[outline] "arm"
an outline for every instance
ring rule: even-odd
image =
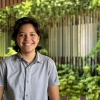
[[[4,99],[3,98],[4,88],[3,86],[0,86],[0,100]]]
[[[49,99],[52,100],[60,100],[59,92],[59,88],[58,85],[54,85],[56,86],[49,86],[48,91]]]

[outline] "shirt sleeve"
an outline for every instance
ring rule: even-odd
[[[61,84],[59,82],[59,80],[57,70],[55,63],[51,58],[49,61],[49,72],[48,73],[49,77],[49,81],[48,86],[57,85]]]
[[[5,86],[6,76],[5,78],[6,74],[6,69],[4,65],[6,65],[2,62],[4,61],[0,62],[0,86]]]

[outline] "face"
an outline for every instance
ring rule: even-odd
[[[26,53],[35,52],[35,48],[36,48],[40,40],[40,38],[36,32],[35,29],[32,24],[26,24],[22,26],[21,26],[17,36],[17,43],[21,50],[21,53]]]

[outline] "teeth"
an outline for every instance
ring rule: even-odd
[[[24,44],[28,46],[32,44]]]

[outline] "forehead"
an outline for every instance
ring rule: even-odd
[[[28,23],[30,24],[25,24],[19,27],[21,28],[18,29],[34,29],[35,31],[35,28],[32,24]]]
[[[24,24],[26,25],[22,25],[19,30],[18,34],[23,33],[37,33],[33,25],[31,24]]]
[[[35,29],[33,25],[31,24],[26,24],[22,25],[19,29],[18,34],[23,34],[21,33],[25,34],[32,33],[36,33],[37,34]]]

